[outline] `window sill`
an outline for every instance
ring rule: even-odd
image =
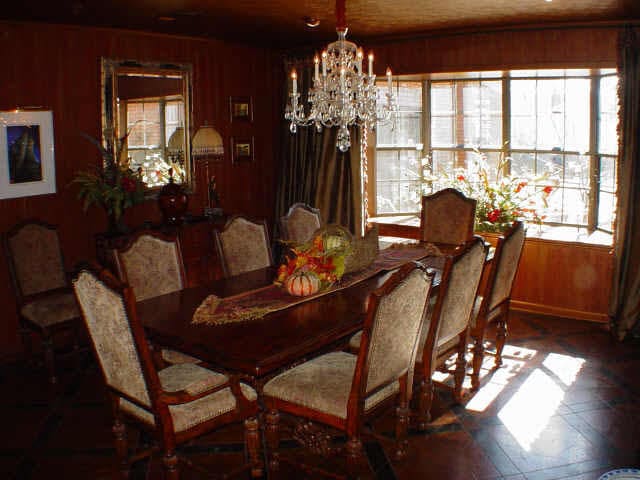
[[[586,229],[582,228],[562,226],[536,225],[528,225],[527,232],[528,239],[536,239],[547,241],[604,246],[611,247],[613,244],[613,235],[602,231],[596,231],[590,234]],[[419,216],[413,215],[401,215],[397,216],[369,217],[368,223],[374,223],[388,228],[381,228],[381,235],[393,237],[397,235],[389,234],[388,236],[384,231],[393,231],[394,228],[404,232],[415,229],[415,237],[413,234],[408,238],[417,238],[417,230],[420,224],[420,220]]]

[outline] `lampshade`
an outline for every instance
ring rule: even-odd
[[[205,125],[197,130],[192,140],[192,157],[201,157],[211,155],[223,155],[224,151],[223,144],[223,140],[221,136],[213,126]]]
[[[170,137],[167,146],[168,149],[176,152],[184,150],[184,127],[181,126],[176,128]]]

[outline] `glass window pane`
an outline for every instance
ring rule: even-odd
[[[600,80],[599,97],[599,120],[598,130],[599,134],[598,141],[598,152],[603,153],[617,154],[618,144],[617,130],[618,116],[617,85],[619,79],[615,76],[604,77]]]
[[[590,127],[590,79],[567,79],[566,84],[566,116],[564,149],[569,151],[586,152],[589,150]]]
[[[600,188],[610,191],[614,191],[616,186],[616,175],[615,171],[616,163],[616,158],[612,157],[606,157],[602,156],[600,159]]]
[[[398,151],[391,151],[381,150],[376,152],[376,176],[378,180],[390,180],[397,179],[399,167],[398,162]]]
[[[432,83],[430,91],[431,115],[451,115],[454,113],[453,104],[453,91],[452,84],[448,82],[444,83]]]
[[[397,99],[399,110],[401,111],[422,112],[422,82],[398,82],[396,92]],[[386,89],[384,86],[381,90],[380,86],[378,91],[383,90],[386,94]],[[386,87],[386,82],[383,83]]]
[[[438,116],[432,116],[431,121],[431,136],[432,146],[437,147],[450,147],[454,146],[453,135],[453,116],[448,116],[444,117]]]
[[[545,175],[549,179],[561,184],[564,176],[564,167],[563,156],[560,154],[536,154],[536,175],[540,176]]]
[[[577,225],[586,225],[588,220],[588,201],[589,199],[588,190],[564,188],[563,190],[563,211],[562,222]]]
[[[616,208],[616,198],[614,194],[601,191],[599,196],[598,215],[598,227],[602,228],[608,231],[612,231]]]
[[[442,177],[453,171],[454,167],[454,153],[450,151],[433,151],[432,158],[432,171],[434,176]]]
[[[537,96],[536,100],[537,112],[537,120],[536,125],[537,131],[536,146],[541,149],[550,150],[555,148],[562,150],[564,146],[564,114],[565,108],[564,85],[564,80],[559,79],[557,80],[541,80],[537,81]]]
[[[565,159],[564,186],[566,186],[587,189],[589,188],[590,174],[590,160],[589,156],[583,156],[566,154]]]
[[[517,177],[524,177],[533,176],[535,173],[535,155],[531,153],[513,153],[511,156],[511,175]]]
[[[511,139],[510,144],[512,148],[521,149],[535,149],[536,145],[536,121],[535,116],[512,116],[511,121]]]

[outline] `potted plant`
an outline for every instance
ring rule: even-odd
[[[72,183],[79,185],[78,198],[83,199],[83,210],[85,211],[92,205],[99,205],[105,210],[108,220],[108,232],[112,234],[122,233],[127,230],[123,222],[123,214],[126,209],[144,201],[145,183],[142,178],[142,172],[140,168],[136,172],[129,167],[129,160],[124,153],[127,138],[131,130],[121,138],[115,139],[105,147],[96,139],[85,134],[83,136],[96,145],[102,156],[102,162],[96,167],[95,171],[82,171],[77,173]]]

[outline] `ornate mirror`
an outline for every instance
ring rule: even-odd
[[[189,133],[191,110],[191,83],[192,69],[190,65],[179,64],[142,63],[102,58],[102,140],[106,148],[122,143],[123,152],[120,158],[128,159],[130,168],[135,171],[141,170],[143,179],[149,188],[156,188],[168,183],[171,169],[175,182],[190,186],[192,182]]]

